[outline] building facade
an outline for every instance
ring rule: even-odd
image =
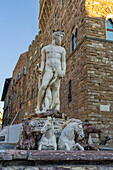
[[[66,50],[66,63],[67,61],[66,75],[61,82],[60,96],[61,106],[61,112],[67,114],[70,118],[74,117],[82,120],[88,119],[90,123],[103,130],[103,136],[108,136],[113,137],[113,67],[113,4],[112,0],[51,0],[40,0],[40,4],[39,25],[40,31],[39,33],[32,42],[27,52],[21,55],[17,64],[13,72],[13,76],[10,83],[10,86],[7,92],[8,97],[10,93],[12,103],[11,105],[12,109],[10,112],[10,124],[16,115],[14,123],[20,123],[26,112],[32,113],[36,107],[38,91],[40,87],[41,78],[36,69],[36,65],[41,63],[41,51],[42,47],[51,43],[52,39],[52,34],[53,30],[64,30],[65,35],[63,40],[62,45]],[[98,139],[95,139],[95,142],[98,142]],[[25,69],[25,75],[23,73]]]

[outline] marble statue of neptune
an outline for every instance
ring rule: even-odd
[[[55,31],[57,32],[53,32],[52,41],[52,43],[42,48],[41,52],[42,56],[41,67],[37,70],[42,74],[43,72],[42,82],[41,86],[39,90],[38,95],[37,108],[35,109],[36,113],[39,113],[42,108],[42,110],[53,109],[60,110],[60,102],[59,98],[60,82],[61,78],[64,77],[66,70],[66,61],[65,57],[66,53],[65,49],[62,46],[61,48],[61,44],[64,34],[64,33],[60,31]]]

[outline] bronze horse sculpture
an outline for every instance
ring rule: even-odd
[[[101,133],[102,133],[101,129],[99,129],[95,127],[91,124],[87,121],[89,120],[85,120],[85,122],[83,124],[84,138],[82,141],[83,145],[84,143],[85,145],[84,149],[87,150],[100,150],[98,148],[89,142],[89,138],[91,133],[97,133],[99,135],[99,139],[101,137]],[[75,137],[76,142],[78,139],[76,138],[78,138],[76,134]]]
[[[22,127],[20,134],[19,140],[15,148],[15,149],[30,150],[31,149],[32,150],[36,148],[36,143],[33,136],[32,132],[31,127],[27,119],[24,118],[23,120]]]

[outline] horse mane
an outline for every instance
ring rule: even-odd
[[[62,127],[63,130],[67,125],[65,122]]]
[[[81,120],[72,118],[72,119],[67,120],[69,121],[65,121],[67,122],[63,124],[62,129],[66,128],[70,123],[76,123],[80,124],[81,123],[82,125],[82,121]]]

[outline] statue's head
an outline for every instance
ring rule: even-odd
[[[53,35],[52,39],[56,41],[54,42],[58,45],[61,45],[64,34],[64,32],[57,30],[58,31],[53,31]]]

